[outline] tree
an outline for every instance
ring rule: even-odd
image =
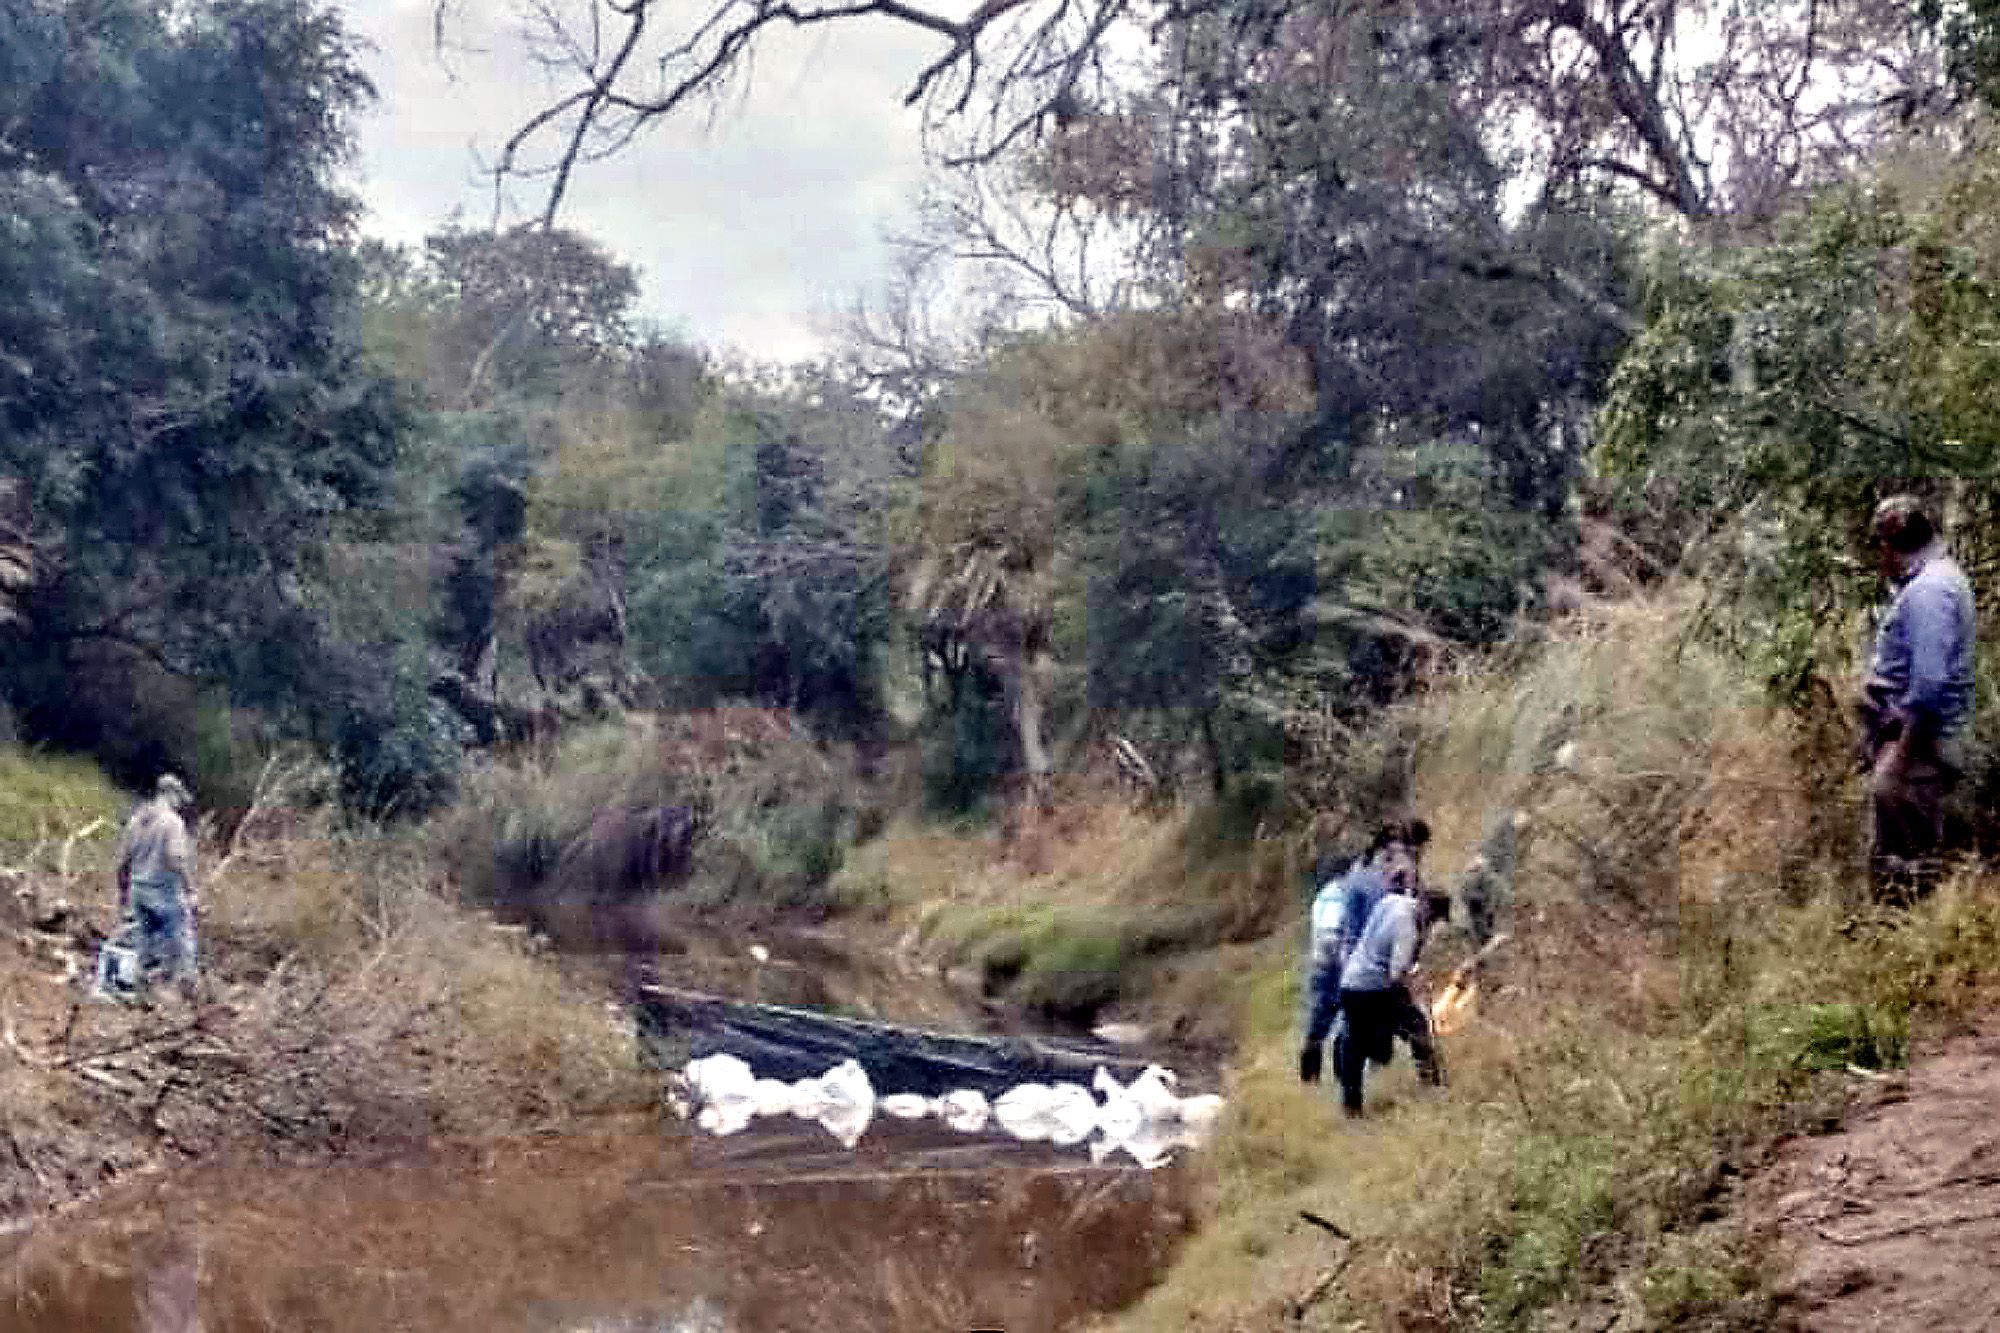
[[[1253,590],[1284,578],[1262,515],[1291,508],[1281,460],[1308,402],[1301,366],[1265,321],[1216,311],[1126,313],[1072,333],[1020,339],[959,385],[942,409],[943,426],[926,452],[915,550],[904,596],[917,625],[934,715],[952,745],[935,759],[934,779],[959,802],[991,780],[1018,774],[1034,789],[1055,769],[1055,733],[1085,708],[1177,714],[1172,739],[1207,744],[1217,772],[1237,766],[1216,742],[1218,711],[1238,708],[1249,661],[1241,636],[1264,628]],[[1287,559],[1311,564],[1311,544],[1302,543]]]
[[[115,643],[170,672],[224,680],[245,700],[276,701],[300,683],[257,675],[253,647],[274,620],[300,607],[308,553],[339,516],[377,501],[393,460],[400,409],[392,389],[361,357],[350,240],[355,208],[334,174],[349,148],[349,116],[369,92],[339,19],[310,0],[232,0],[193,9],[138,0],[9,5],[0,26],[9,128],[0,152],[0,203],[14,231],[0,254],[0,284],[10,293],[0,330],[0,469],[28,483],[39,577],[27,603],[30,633],[11,642],[10,694],[52,729],[89,712],[90,701],[58,690],[28,698],[32,681],[61,681],[61,662],[85,645]]]
[[[1874,596],[1862,527],[1876,499],[1906,489],[1928,494],[1947,511],[1956,545],[1990,610],[2000,590],[1991,586],[2000,534],[1992,484],[2000,425],[1989,387],[2000,370],[2000,296],[1990,278],[2000,257],[1990,220],[2000,197],[2000,160],[1987,145],[1939,171],[1934,164],[1909,187],[1888,175],[1831,191],[1766,245],[1719,251],[1667,251],[1653,279],[1647,327],[1613,380],[1599,461],[1611,483],[1610,498],[1670,564],[1692,560],[1733,596],[1746,636],[1786,694],[1798,699],[1816,673],[1845,658],[1849,645],[1822,633]]]
[[[496,391],[548,394],[559,388],[563,371],[576,371],[623,351],[631,344],[630,308],[638,289],[635,271],[586,238],[566,230],[523,226],[504,231],[473,231],[451,228],[426,238],[422,268],[432,300],[445,316],[438,338],[452,384],[438,384],[445,405],[474,406],[488,402]]]
[[[789,385],[737,383],[721,387],[688,436],[671,444],[634,492],[647,500],[627,511],[632,634],[639,657],[672,700],[692,704],[744,697],[787,709],[832,734],[867,738],[881,721],[880,658],[893,627],[890,577],[895,555],[890,523],[907,471],[885,420],[849,383],[829,373],[808,373]]]
[[[496,175],[548,178],[542,222],[555,220],[579,166],[618,151],[661,118],[682,113],[746,75],[757,48],[777,30],[876,20],[934,35],[939,52],[911,74],[905,101],[923,104],[948,135],[950,161],[992,161],[1016,147],[1116,108],[1135,91],[1131,54],[1151,44],[1157,61],[1142,79],[1167,84],[1189,69],[1206,76],[1233,50],[1250,60],[1312,32],[1341,31],[1448,69],[1465,111],[1478,113],[1482,143],[1536,194],[1551,199],[1614,184],[1684,217],[1767,216],[1788,197],[1865,159],[1884,139],[1927,127],[1956,112],[1951,62],[1969,80],[1981,66],[1984,3],[1902,5],[1888,0],[1788,0],[1753,7],[1714,0],[1495,0],[1344,4],[1310,0],[991,0],[963,15],[898,0],[810,3],[775,0],[717,0],[681,21],[662,0],[536,0],[530,11],[535,54],[556,81],[558,96],[524,118],[497,155]],[[1220,108],[1241,90],[1222,79],[1191,89],[1196,100]],[[441,31],[450,24],[449,1],[438,6]]]

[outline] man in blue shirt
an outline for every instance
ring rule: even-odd
[[[1964,744],[1970,729],[1974,694],[1973,655],[1975,624],[1972,592],[1964,572],[1946,552],[1932,520],[1916,498],[1898,495],[1880,503],[1871,520],[1871,536],[1894,595],[1881,624],[1860,705],[1864,759],[1868,766],[1873,823],[1871,870],[1878,897],[1902,901],[1924,893],[1936,882],[1943,843],[1945,798],[1964,770]]]
[[[1356,941],[1380,900],[1400,887],[1412,889],[1419,883],[1419,862],[1429,838],[1429,827],[1421,820],[1395,821],[1382,825],[1366,853],[1343,875],[1325,880],[1310,910],[1309,1009],[1299,1064],[1301,1082],[1316,1083],[1321,1073],[1324,1043],[1340,1011],[1342,972]],[[1336,1062],[1342,1043],[1336,1040]]]

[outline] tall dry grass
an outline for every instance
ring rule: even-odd
[[[393,1127],[412,1132],[464,1132],[536,1126],[603,1109],[645,1105],[653,1090],[638,1066],[630,1021],[613,1006],[603,983],[581,973],[571,976],[524,933],[467,908],[433,861],[421,833],[344,825],[324,810],[306,813],[274,838],[249,834],[213,866],[204,895],[202,926],[238,1040],[261,1046],[271,1074],[297,1084],[301,1099],[325,1096],[405,1123]]]
[[[1859,908],[1848,857],[1826,854],[1798,764],[1801,740],[1724,657],[1700,643],[1680,605],[1667,601],[1619,608],[1561,625],[1504,676],[1468,671],[1438,683],[1401,723],[1417,726],[1416,807],[1434,823],[1433,878],[1449,878],[1500,810],[1528,814],[1503,928],[1513,933],[1485,976],[1479,1013],[1446,1043],[1450,1089],[1430,1095],[1403,1065],[1371,1079],[1369,1119],[1345,1125],[1328,1093],[1296,1083],[1300,977],[1294,945],[1282,934],[1266,945],[1244,981],[1241,1057],[1219,1146],[1204,1161],[1208,1223],[1166,1283],[1120,1323],[1123,1329],[1304,1327],[1310,1329],[1765,1328],[1770,1318],[1758,1241],[1721,1221],[1731,1179],[1776,1135],[1834,1112],[1860,1069],[1900,1063],[1913,1039],[1993,1000],[2000,949],[2000,884],[1968,872],[1919,909],[1895,915]],[[1448,929],[1431,946],[1440,967],[1460,948]],[[1304,1218],[1332,1221],[1347,1240]]]

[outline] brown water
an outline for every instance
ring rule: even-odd
[[[1094,1166],[1079,1151],[966,1138],[934,1124],[882,1124],[847,1152],[814,1126],[782,1119],[732,1139],[710,1139],[644,1125],[577,1137],[448,1145],[375,1166],[200,1169],[125,1191],[18,1238],[0,1256],[0,1329],[75,1333],[236,1333],[240,1330],[561,1330],[565,1333],[861,1331],[1056,1330],[1132,1302],[1160,1274],[1189,1226],[1184,1173]]]

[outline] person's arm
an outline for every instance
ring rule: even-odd
[[[1313,950],[1316,957],[1335,957],[1344,926],[1344,908],[1345,890],[1336,883],[1328,886],[1316,897],[1312,917],[1312,938]]]
[[[1337,931],[1334,936],[1335,946],[1334,957],[1344,963],[1351,954],[1363,931],[1371,908],[1367,891],[1360,882],[1353,882],[1345,889],[1342,897]]]
[[[1392,932],[1388,975],[1391,985],[1400,985],[1406,982],[1415,965],[1422,928],[1414,900],[1404,898],[1397,901],[1394,916],[1389,924]]]
[[[196,853],[194,838],[181,817],[175,816],[167,836],[167,851],[170,862],[183,878],[183,892],[188,903],[192,905],[197,898]]]

